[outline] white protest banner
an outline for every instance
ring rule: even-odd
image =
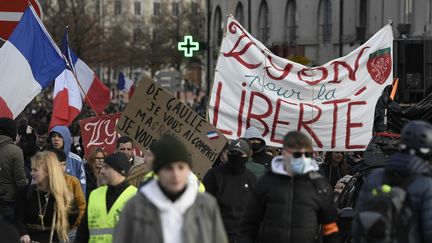
[[[270,52],[265,46],[253,37],[233,18],[229,16],[226,35],[223,40],[216,68],[208,111],[210,122],[230,138],[241,137],[249,126],[257,127],[268,145],[281,147],[284,135],[289,131],[296,130],[304,132],[312,138],[315,150],[333,151],[364,150],[372,135],[375,105],[384,88],[393,80],[392,63],[393,33],[390,25],[385,26],[361,46],[347,55],[317,67],[307,67],[279,57]]]

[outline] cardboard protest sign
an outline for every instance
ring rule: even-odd
[[[154,141],[164,134],[169,133],[175,136],[185,144],[189,151],[193,162],[194,170],[198,176],[202,177],[207,170],[211,167],[211,163],[214,162],[227,141],[223,134],[210,124],[184,103],[167,92],[146,75],[136,89],[134,95],[127,106],[119,120],[117,126],[117,130],[120,134],[130,136],[138,147],[142,150],[146,148]]]
[[[375,105],[383,90],[393,80],[392,61],[393,36],[391,25],[385,26],[366,42],[348,55],[331,61],[321,66],[311,68],[279,57],[270,52],[265,46],[253,37],[233,18],[228,17],[227,32],[223,40],[216,68],[208,111],[210,122],[230,138],[237,138],[243,136],[246,129],[251,126],[257,127],[268,145],[281,147],[283,136],[289,131],[296,130],[304,132],[312,138],[315,150],[333,151],[364,150],[371,138],[374,116]]]
[[[116,144],[117,138],[121,136],[116,132],[115,128],[121,113],[114,114],[108,115],[83,119],[79,121],[85,154],[87,156],[97,147],[101,148],[104,152],[108,154],[113,153],[116,149]],[[135,148],[135,155],[141,155],[141,151]]]

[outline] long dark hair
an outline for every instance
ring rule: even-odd
[[[100,152],[104,154],[104,158],[105,156],[105,155],[104,151],[100,148],[96,148],[92,150],[89,157],[88,158],[87,162],[94,175],[98,174],[97,173],[95,166],[96,158],[97,154]]]

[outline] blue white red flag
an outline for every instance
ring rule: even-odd
[[[5,117],[16,118],[41,90],[49,86],[52,81],[66,68],[66,63],[59,49],[52,39],[33,8],[30,5],[25,11],[20,21],[8,40],[0,49],[0,116]]]
[[[69,47],[68,36],[67,28],[66,27],[62,43],[62,52],[66,59],[68,68],[67,68],[55,79],[53,99],[53,110],[51,119],[49,127],[51,131],[52,127],[61,125],[65,126],[69,126],[73,121],[79,114],[82,108],[82,102],[79,85],[75,77],[75,70],[73,65],[71,65],[71,52]]]
[[[132,80],[128,78],[121,72],[119,74],[117,85],[117,87],[119,90],[127,92],[129,94],[129,98],[131,98],[133,94],[134,90],[134,84]]]

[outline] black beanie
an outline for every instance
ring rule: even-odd
[[[16,124],[14,120],[10,118],[4,117],[0,117],[0,134],[10,137],[14,141],[16,140],[17,132]]]
[[[192,163],[188,152],[184,144],[174,136],[167,134],[165,134],[158,140],[152,144],[151,149],[154,155],[153,171],[156,173],[163,167],[171,163],[180,161],[185,162],[192,168]]]
[[[117,152],[107,156],[104,161],[104,163],[108,165],[121,174],[125,176],[126,176],[129,171],[131,164],[125,154],[121,152]]]

